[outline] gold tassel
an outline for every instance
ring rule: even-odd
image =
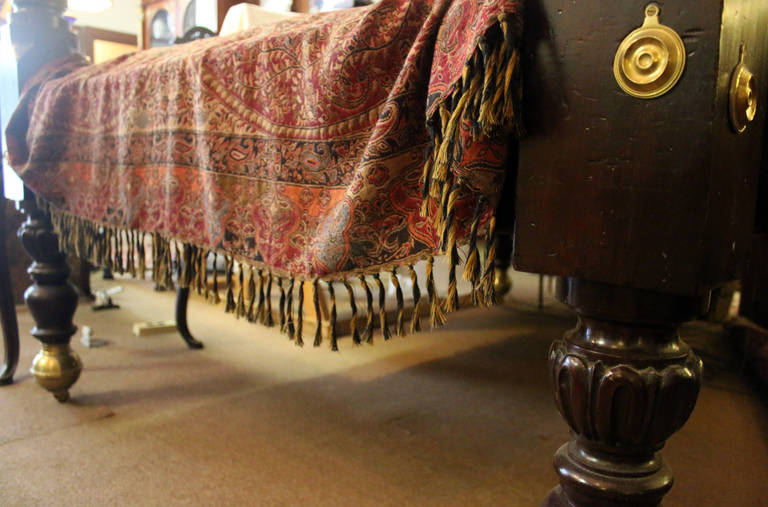
[[[301,280],[299,285],[298,300],[297,308],[296,329],[296,345],[303,347],[304,344],[303,339],[303,325],[304,291],[304,280]]]
[[[412,285],[413,307],[413,311],[411,323],[411,333],[415,333],[421,331],[420,322],[420,304],[421,294],[418,282],[418,278],[413,265],[409,265],[409,272]]]
[[[373,309],[372,294],[366,282],[364,275],[359,275],[359,279],[366,295],[367,307],[366,320],[366,324],[362,334],[362,340],[369,344],[373,344]]]
[[[478,197],[475,208],[472,225],[471,225],[468,250],[468,256],[465,264],[465,268],[463,274],[463,278],[472,284],[473,291],[473,304],[477,305],[479,301],[477,293],[477,285],[480,275],[479,250],[477,244],[477,238],[481,214],[483,207],[483,199]]]
[[[431,327],[444,326],[446,319],[440,304],[438,296],[436,292],[433,272],[434,262],[434,257],[430,256],[427,263],[427,288],[430,304]]]
[[[457,227],[455,223],[455,209],[460,187],[458,183],[454,183],[451,189],[447,204],[445,225],[446,229],[444,238],[445,250],[448,255],[449,267],[449,285],[447,295],[444,304],[444,309],[446,313],[458,310],[458,298],[456,274],[456,269],[459,261],[456,241]]]
[[[496,252],[496,217],[492,216],[489,222],[489,227],[487,235],[488,251],[485,261],[485,269],[481,283],[483,292],[484,304],[488,306],[497,304],[494,283],[494,268]]]
[[[318,288],[319,279],[315,278],[313,282],[313,299],[314,309],[317,321],[315,332],[315,336],[313,346],[317,347],[321,345],[322,341],[322,322],[320,306],[319,299],[319,286]]]
[[[331,320],[329,324],[331,327],[331,350],[335,352],[339,351],[338,335],[336,333],[336,293],[333,289],[333,281],[328,279],[328,294],[331,299]]]
[[[382,333],[385,340],[389,340],[391,337],[390,331],[388,326],[385,303],[385,289],[378,273],[375,273],[373,277],[378,287],[379,293],[378,299],[379,309],[379,320]]]
[[[404,313],[404,301],[403,294],[397,274],[397,267],[393,267],[391,272],[392,278],[392,282],[396,291],[397,308],[396,327],[396,334],[399,336],[405,336]]]
[[[266,305],[265,310],[262,322],[267,326],[271,328],[274,324],[272,312],[272,302],[271,293],[273,277],[271,271],[268,271],[268,276],[266,288],[265,299]]]
[[[352,336],[352,342],[356,345],[360,345],[361,341],[360,337],[360,333],[357,329],[357,305],[355,301],[355,292],[346,277],[343,282],[349,296],[349,307],[352,311],[352,316],[349,320],[349,332]]]

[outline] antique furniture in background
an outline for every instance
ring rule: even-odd
[[[142,31],[143,48],[166,46],[174,44],[176,39],[182,37],[191,29],[197,26],[203,26],[218,34],[227,11],[233,5],[244,2],[258,4],[259,0],[142,0],[141,6],[143,14]],[[200,18],[205,18],[205,22]]]
[[[681,0],[676,8],[648,5],[646,1],[576,3],[566,0],[527,0],[524,58],[526,80],[524,110],[528,135],[520,144],[515,190],[514,265],[519,270],[562,276],[557,293],[579,315],[576,327],[551,347],[550,370],[556,403],[575,437],[556,454],[555,464],[561,483],[544,502],[549,506],[658,505],[672,484],[672,474],[658,452],[667,438],[685,423],[695,404],[701,380],[701,361],[678,336],[678,325],[705,312],[711,288],[739,276],[755,222],[757,178],[765,126],[765,110],[753,102],[765,102],[768,40],[761,30],[768,22],[768,7],[760,0]],[[48,217],[28,198],[23,205],[29,217],[19,234],[35,262],[29,270],[34,283],[26,299],[37,325],[32,334],[44,344],[34,372],[43,384],[49,376],[59,400],[79,374],[79,362],[69,349],[76,295],[66,280],[67,271]],[[60,18],[64,0],[16,0],[20,11],[13,21],[16,45],[33,49],[19,54],[19,78],[22,83],[41,65],[68,51],[71,37]],[[756,81],[731,78],[741,61],[758,77]],[[56,379],[48,364],[64,366]],[[634,32],[643,24],[648,32]]]
[[[90,27],[76,27],[74,29],[79,41],[80,51],[87,56],[94,63],[100,63],[107,60],[138,49],[138,39],[135,35],[107,30]]]

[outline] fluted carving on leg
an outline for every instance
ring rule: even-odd
[[[574,439],[559,449],[555,457],[555,467],[561,483],[545,501],[545,505],[582,506],[611,506],[615,505],[656,506],[673,484],[672,473],[659,452],[668,438],[682,427],[691,415],[700,389],[702,362],[679,337],[677,329],[680,323],[695,314],[696,300],[594,284],[586,290],[566,286],[560,291],[562,299],[574,306],[579,316],[577,326],[551,345],[549,356],[550,373],[556,406],[570,427]]]

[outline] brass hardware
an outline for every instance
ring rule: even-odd
[[[645,20],[642,26],[631,32],[620,44],[614,60],[614,75],[620,87],[631,96],[646,99],[651,99],[663,95],[673,88],[679,80],[685,67],[686,59],[685,47],[682,40],[675,30],[659,23],[659,5],[652,3],[645,7]]]
[[[42,343],[42,349],[34,358],[31,372],[41,386],[53,394],[59,402],[66,402],[69,398],[68,389],[75,383],[79,376],[82,368],[80,359],[71,349],[68,344],[48,344]]]
[[[753,74],[747,67],[744,62],[745,54],[745,47],[743,43],[740,48],[739,62],[733,72],[731,81],[729,101],[729,105],[730,117],[732,126],[737,133],[741,133],[745,131],[748,124],[754,120],[757,109],[757,86],[756,79]]]
[[[497,295],[502,298],[510,291],[512,287],[512,283],[507,270],[497,267],[494,270],[494,290]]]

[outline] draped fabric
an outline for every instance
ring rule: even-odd
[[[205,275],[198,268],[210,251],[294,284],[386,272],[441,253],[448,253],[453,272],[444,309],[455,308],[455,268],[460,262],[458,247],[468,243],[465,277],[487,297],[492,248],[480,259],[479,238],[493,239],[492,219],[505,174],[510,136],[515,135],[520,82],[516,46],[520,32],[521,0],[383,0],[373,6],[300,17],[224,37],[207,39],[169,48],[142,51],[98,65],[88,65],[76,56],[54,63],[31,80],[7,131],[10,162],[22,179],[49,206],[65,246],[98,263],[117,263],[130,272],[148,255],[161,266],[166,250],[169,261],[154,276],[167,279],[177,251],[187,269],[183,282],[193,283]],[[143,252],[147,235],[153,238],[151,252]]]

